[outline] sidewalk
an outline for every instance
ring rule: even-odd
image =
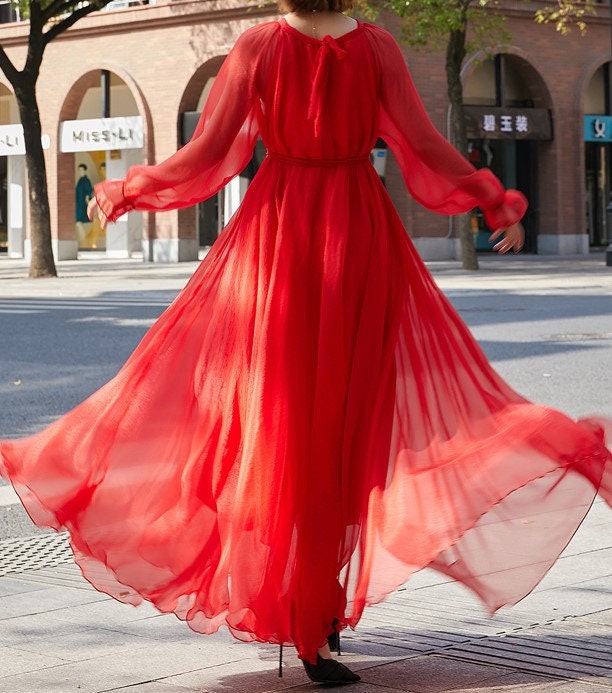
[[[153,287],[160,291],[179,290],[194,272],[200,262],[170,263],[144,263],[139,256],[129,259],[109,259],[103,253],[81,253],[78,260],[63,261],[57,265],[58,278],[28,280],[28,265],[23,259],[13,259],[0,255],[0,298],[13,296],[30,297],[70,295],[75,296],[89,296],[109,290],[134,291]],[[425,263],[444,289],[448,286],[498,287],[505,288],[512,286],[512,291],[526,291],[535,287],[576,284],[581,287],[590,286],[612,290],[612,267],[606,267],[605,252],[594,252],[589,255],[560,256],[514,255],[483,255],[479,257],[480,270],[476,272],[462,270],[459,261],[439,261]]]
[[[612,689],[612,512],[598,500],[568,549],[532,595],[515,607],[488,618],[476,600],[463,588],[432,571],[422,571],[383,604],[368,608],[356,632],[343,633],[343,661],[362,675],[362,683],[348,688],[356,693],[403,691],[410,693],[472,693],[499,692],[610,693]],[[210,637],[194,634],[173,616],[161,615],[146,605],[135,608],[118,603],[91,589],[71,562],[65,536],[44,532],[30,537],[0,541],[0,693],[100,693],[104,692],[157,693],[304,691],[313,689],[295,655],[286,648],[283,679],[278,677],[278,647],[237,642],[224,631]],[[59,264],[60,279],[28,280],[26,264],[0,257],[0,297],[89,296],[108,291],[157,290],[166,297],[180,289],[197,265],[145,265],[135,260],[113,261],[90,256],[85,260]],[[462,272],[457,263],[432,263],[430,267],[445,290],[549,292],[560,286],[612,298],[612,268],[606,268],[603,255],[584,258],[484,258],[480,274]],[[16,499],[5,486],[0,489],[0,505],[12,505]]]

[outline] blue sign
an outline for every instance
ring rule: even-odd
[[[612,143],[612,116],[596,115],[584,116],[584,141],[607,143]]]

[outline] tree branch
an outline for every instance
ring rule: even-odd
[[[26,62],[22,71],[24,75],[29,75],[28,79],[35,83],[38,78],[43,57],[44,47],[43,35],[45,20],[39,2],[29,2],[29,20],[30,24]]]
[[[44,26],[45,22],[39,2],[28,2],[28,14],[27,19],[29,20],[30,28],[30,38],[33,33],[41,33]]]
[[[42,10],[42,12],[47,22],[51,21],[55,18],[60,18],[77,11],[82,8],[83,0],[53,0],[50,4]],[[86,0],[86,6],[88,9],[92,7],[96,10],[108,3],[100,2],[93,0]]]
[[[101,2],[95,4],[90,4],[79,8],[50,27],[43,35],[43,39],[45,46],[76,23],[82,18],[100,9],[108,4],[112,0],[101,0]],[[63,3],[63,0],[59,4],[71,5],[74,3]]]
[[[0,44],[0,68],[13,87],[15,87],[16,82],[18,82],[21,73],[17,70],[10,59],[2,46]]]
[[[54,17],[57,17],[70,11],[75,5],[79,4],[77,0],[54,0],[43,10],[43,14],[47,22]]]

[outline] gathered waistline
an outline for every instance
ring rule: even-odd
[[[267,158],[285,163],[291,165],[305,167],[324,167],[347,166],[359,165],[370,162],[369,154],[357,157],[349,158],[307,158],[293,157],[275,152],[267,151]]]

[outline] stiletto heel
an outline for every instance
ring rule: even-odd
[[[283,665],[283,646],[284,645],[280,644],[279,651],[279,662],[278,675],[279,677],[283,677],[282,667]]]
[[[338,623],[338,619],[334,619],[332,623],[332,627],[333,629],[332,633],[328,636],[327,640],[330,651],[341,655],[340,632],[336,630]]]
[[[328,636],[327,640],[330,651],[341,655],[340,634],[339,632],[334,632]]]
[[[360,676],[356,674],[343,664],[333,659],[324,659],[318,654],[316,666],[305,660],[301,661],[310,680],[316,683],[341,684],[346,684],[355,683],[361,680]]]

